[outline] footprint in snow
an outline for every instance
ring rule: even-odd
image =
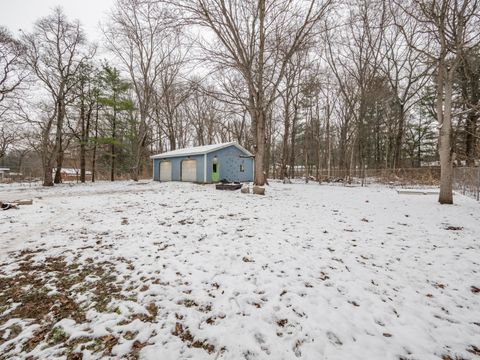
[[[343,345],[343,344],[336,334],[330,331],[329,330],[326,334],[330,342],[335,345]]]

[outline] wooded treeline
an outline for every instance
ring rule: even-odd
[[[354,169],[416,167],[439,160],[442,170],[441,203],[452,203],[451,178],[453,165],[478,165],[479,153],[480,77],[480,2],[472,0],[357,0],[345,2],[330,0],[256,0],[234,1],[210,0],[118,0],[102,25],[103,41],[97,45],[89,42],[80,23],[66,17],[61,8],[53,9],[50,15],[37,21],[32,32],[13,34],[2,27],[0,32],[0,161],[7,162],[24,158],[26,152],[34,152],[41,160],[45,186],[61,182],[60,169],[64,166],[81,168],[81,181],[90,170],[94,181],[99,168],[112,179],[127,172],[136,181],[148,166],[150,154],[183,147],[235,140],[255,154],[255,183],[262,185],[268,176],[293,177],[295,167],[302,166],[312,177],[331,176],[333,170],[344,170],[346,174]]]

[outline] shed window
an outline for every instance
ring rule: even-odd
[[[245,172],[245,168],[244,164],[240,164],[240,172]]]
[[[213,165],[213,172],[216,173],[217,171],[217,165],[215,162]]]

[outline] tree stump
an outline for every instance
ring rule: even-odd
[[[253,186],[253,194],[261,195],[265,195],[265,188],[263,187],[257,186]]]

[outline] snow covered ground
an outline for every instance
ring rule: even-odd
[[[349,187],[312,184],[272,184],[264,197],[215,190],[213,186],[182,183],[144,183],[121,182],[52,187],[0,186],[0,200],[33,198],[35,204],[15,210],[0,211],[0,359],[28,357],[82,359],[114,358],[173,359],[479,359],[480,353],[480,203],[457,195],[453,206],[440,206],[434,196],[406,196],[386,187]]]

